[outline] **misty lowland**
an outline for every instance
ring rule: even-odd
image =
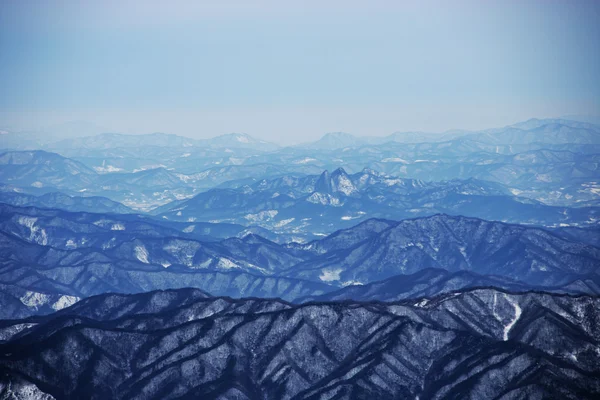
[[[341,400],[364,399],[579,400],[600,399],[600,5],[582,0],[563,2],[400,2],[308,1],[302,5],[269,0],[209,2],[74,1],[0,2],[0,400],[98,399]]]

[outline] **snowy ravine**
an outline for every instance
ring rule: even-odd
[[[499,293],[503,296],[501,297],[512,306],[514,310],[514,314],[508,323],[504,325],[503,330],[503,340],[506,341],[508,340],[510,331],[520,318],[522,311],[520,305],[504,293]],[[495,319],[502,323],[506,320],[506,316],[500,315],[497,310],[498,304],[498,293],[494,291],[493,300],[492,313]]]
[[[519,319],[521,316],[522,310],[518,302],[513,301],[509,296],[508,298],[505,294],[505,298],[514,308],[514,317],[505,327],[503,333],[503,337],[504,341],[508,340],[509,336],[508,336],[510,331]]]

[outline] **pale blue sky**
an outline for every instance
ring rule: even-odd
[[[0,1],[0,125],[31,128],[73,120],[86,120],[115,131],[138,133],[160,131],[198,137],[208,137],[235,131],[284,142],[304,141],[330,131],[345,131],[360,135],[382,135],[401,130],[441,131],[454,128],[476,129],[507,124],[531,117],[546,117],[570,114],[597,114],[600,107],[600,6],[599,1],[304,1],[294,6],[282,1],[216,1],[212,2],[82,1]]]

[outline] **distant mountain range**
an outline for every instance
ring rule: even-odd
[[[261,180],[253,184],[230,188],[214,189],[201,193],[190,199],[168,204],[153,211],[155,215],[177,221],[196,220],[227,222],[241,224],[256,224],[273,231],[295,235],[300,239],[315,234],[328,234],[338,229],[351,226],[357,222],[370,218],[400,219],[441,213],[470,216],[491,220],[540,225],[558,225],[562,224],[587,225],[600,220],[600,207],[586,207],[572,208],[552,206],[517,196],[502,185],[473,179],[442,182],[427,182],[390,176],[366,169],[356,174],[349,174],[340,167],[331,173],[325,171],[319,175],[298,176],[288,175],[278,178]]]
[[[314,149],[335,149],[393,142],[402,143],[422,143],[445,142],[463,138],[477,142],[499,145],[519,145],[535,143],[558,144],[563,143],[586,144],[600,144],[600,125],[564,119],[534,119],[500,128],[490,129],[476,132],[472,131],[457,130],[440,133],[414,132],[396,132],[388,136],[380,137],[357,137],[348,133],[340,132],[327,133],[322,138],[315,142],[303,145],[302,147]]]
[[[79,162],[56,154],[43,151],[19,151],[0,154],[0,182],[3,187],[3,191],[20,192],[37,195],[60,191],[71,196],[85,196],[89,195],[106,197],[137,210],[146,211],[166,203],[190,197],[202,188],[207,188],[224,182],[231,178],[235,178],[247,168],[231,167],[216,168],[199,173],[189,175],[178,173],[160,166],[129,173],[110,169],[100,172],[90,168]],[[270,165],[258,165],[248,169],[259,174],[281,174],[282,170]]]
[[[322,138],[312,143],[304,144],[299,147],[315,149],[334,149],[392,142],[407,143],[443,142],[460,138],[467,138],[479,142],[508,145],[513,144],[540,143],[552,144],[561,143],[577,143],[600,144],[600,125],[562,118],[541,119],[532,119],[503,127],[477,131],[455,130],[439,133],[417,132],[396,132],[390,135],[381,137],[359,137],[343,132],[333,132],[325,134]],[[142,146],[171,147],[240,148],[266,151],[277,150],[279,146],[253,137],[247,134],[237,133],[226,134],[209,139],[196,139],[165,133],[155,133],[136,135],[117,133],[101,133],[103,128],[81,121],[54,126],[38,132],[19,132],[5,131],[3,149],[34,149],[43,146],[48,149],[99,149],[137,147]],[[39,143],[31,142],[32,138],[38,138]]]
[[[0,155],[0,181],[7,183],[17,182],[21,185],[39,188],[49,185],[59,188],[82,187],[91,185],[96,174],[93,170],[78,162],[61,156],[57,154],[40,151],[29,151],[25,152],[7,152]]]
[[[72,196],[81,194],[106,197],[137,210],[146,211],[173,201],[191,197],[201,191],[224,185],[232,187],[285,176],[317,175],[326,170],[333,171],[342,166],[351,176],[367,168],[391,176],[430,182],[440,181],[476,179],[500,183],[518,195],[549,205],[576,207],[600,205],[600,185],[598,179],[600,160],[600,127],[587,123],[557,119],[527,121],[507,127],[477,132],[453,131],[443,134],[397,133],[385,138],[359,138],[343,133],[332,133],[311,144],[281,148],[243,134],[232,134],[206,140],[198,140],[165,134],[133,135],[111,134],[64,140],[51,145],[35,145],[61,154],[37,151],[18,152],[12,151],[0,155],[0,182],[30,194],[61,191]]]
[[[86,300],[53,315],[0,323],[0,368],[2,372],[0,390],[18,398],[87,398],[94,399],[235,398],[239,399],[396,398],[486,398],[499,395],[512,398],[594,399],[600,395],[598,342],[600,338],[598,297],[554,295],[534,292],[518,294],[492,289],[467,290],[437,297],[391,303],[317,303],[294,305],[277,300],[213,298],[201,291],[187,289],[125,296],[108,294]]]
[[[148,209],[166,202],[179,199],[193,195],[196,190],[192,180],[183,175],[168,171],[163,168],[151,169],[128,174],[120,173],[100,174],[79,162],[61,156],[57,154],[43,151],[29,151],[27,152],[9,152],[0,154],[0,182],[10,189],[31,194],[43,194],[60,191],[70,195],[93,195],[107,197],[135,208]]]
[[[139,147],[140,145],[145,146],[174,147],[190,147],[195,145],[196,140],[179,136],[173,134],[157,133],[138,135],[131,135],[115,133],[103,133],[97,135],[71,138],[62,140],[48,145],[48,149],[101,149]]]
[[[54,142],[45,141],[43,145],[29,148],[30,149],[42,147],[49,150],[90,149],[98,149],[136,148],[145,146],[178,148],[182,147],[231,148],[244,148],[263,151],[275,150],[280,147],[275,144],[260,140],[246,134],[238,133],[227,134],[208,139],[194,139],[172,134],[156,133],[136,135],[117,133],[99,133],[91,136],[67,135],[72,137],[65,138]],[[5,134],[8,143],[18,140],[18,133],[10,133]],[[7,149],[16,148],[21,149],[26,146],[15,146],[13,147],[0,147]],[[29,140],[28,136],[22,139]]]
[[[8,204],[18,206],[57,209],[63,209],[69,211],[82,211],[104,213],[115,213],[120,214],[133,213],[134,211],[120,203],[116,202],[104,197],[94,196],[83,197],[81,196],[71,196],[58,192],[49,193],[39,196],[30,195],[13,191],[0,191],[0,203]]]

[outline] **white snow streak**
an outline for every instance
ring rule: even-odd
[[[57,311],[71,306],[81,299],[80,298],[73,296],[66,295],[62,295],[51,307],[55,310]]]
[[[20,216],[18,219],[18,223],[26,227],[30,230],[30,235],[29,239],[30,241],[44,246],[48,244],[48,238],[45,230],[34,225],[39,218],[24,216]]]
[[[144,263],[149,264],[148,257],[149,254],[147,250],[143,245],[138,245],[140,246],[136,246],[134,250],[136,255],[137,259]]]
[[[505,299],[514,307],[515,314],[514,317],[504,329],[504,333],[503,337],[504,341],[507,341],[509,332],[519,319],[521,315],[522,311],[518,303],[519,302],[513,302],[511,298],[504,295]]]
[[[111,230],[116,231],[121,231],[125,230],[125,226],[123,224],[119,223],[116,223],[111,226]]]
[[[514,316],[510,322],[504,326],[503,333],[503,340],[506,341],[508,340],[510,330],[511,330],[519,319],[522,313],[522,310],[519,305],[518,302],[514,301],[509,297],[505,294],[503,294],[504,299],[511,305],[513,306],[514,310]],[[503,322],[503,318],[498,314],[496,310],[497,302],[497,293],[494,293],[493,305],[492,310],[494,316],[498,321]]]

